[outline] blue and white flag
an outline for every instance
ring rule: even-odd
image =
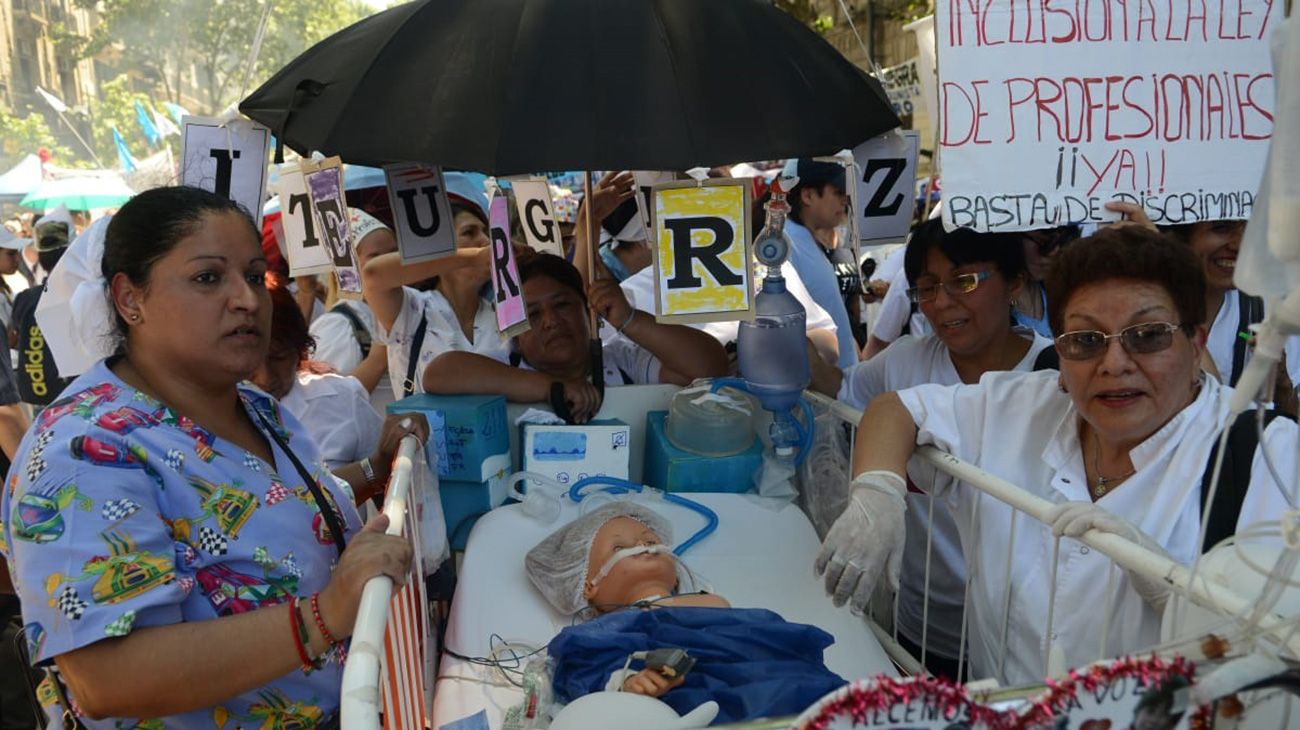
[[[134,104],[138,122],[145,136],[151,145],[156,145],[160,141],[162,136],[148,113],[141,102],[137,100]]]
[[[123,138],[114,124],[111,129],[118,155],[120,163],[125,173],[133,172],[137,167],[137,163],[130,153]]]

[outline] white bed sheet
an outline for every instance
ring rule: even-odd
[[[794,504],[776,508],[752,494],[686,494],[719,513],[719,529],[683,556],[688,566],[735,606],[770,608],[789,621],[819,626],[837,639],[826,652],[826,665],[847,680],[880,674],[896,675],[891,663],[861,618],[855,617],[846,609],[833,607],[812,567],[820,545],[811,523]],[[530,518],[516,505],[496,509],[478,521],[469,538],[446,634],[446,648],[466,656],[488,656],[491,634],[540,648],[572,620],[555,612],[528,581],[523,564],[523,554],[563,522],[545,525]],[[443,655],[434,694],[433,728],[485,711],[490,728],[500,728],[505,711],[523,701],[523,693],[505,683],[498,672]],[[703,526],[703,517],[681,506],[657,501],[650,505],[671,521],[679,544]],[[577,516],[581,507],[565,500],[561,522]]]

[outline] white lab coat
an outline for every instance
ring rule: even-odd
[[[351,321],[344,315],[332,309],[313,321],[308,329],[315,342],[314,359],[327,363],[342,375],[350,375],[362,362],[363,354]],[[373,347],[384,345],[380,327],[372,310],[366,302],[358,300],[349,300],[344,303],[353,311],[369,333]],[[390,377],[386,372],[380,379],[370,397],[371,404],[378,412],[394,400]]]
[[[1040,682],[1045,672],[1045,656],[1052,644],[1059,646],[1069,667],[1079,667],[1100,658],[1136,653],[1159,642],[1159,617],[1129,585],[1125,572],[1102,555],[1074,540],[1062,540],[1058,568],[1054,624],[1049,638],[1046,623],[1052,591],[1051,568],[1054,541],[1050,528],[967,486],[914,461],[909,475],[917,484],[933,484],[953,509],[971,577],[970,596],[967,606],[973,678],[995,676],[1005,683]],[[1069,396],[1059,391],[1056,371],[1028,373],[989,372],[974,386],[921,386],[898,393],[918,427],[918,444],[932,444],[1052,502],[1090,500],[1079,442],[1078,415]],[[1138,472],[1098,501],[1098,505],[1137,525],[1181,563],[1190,564],[1196,555],[1200,515],[1200,485],[1212,444],[1226,417],[1231,390],[1205,376],[1197,399],[1129,454]],[[1250,485],[1238,524],[1238,531],[1258,520],[1276,520],[1288,503],[1270,477],[1257,450]],[[1266,431],[1264,444],[1282,474],[1297,474],[1297,424],[1277,418]],[[1011,583],[1005,664],[1000,666],[1004,588]],[[1110,621],[1105,647],[1100,649],[1105,622]]]
[[[905,271],[900,268],[890,280],[889,289],[880,304],[876,318],[869,330],[869,335],[889,344],[900,337],[906,324],[911,323],[909,334],[920,336],[932,333],[928,320],[918,311],[913,314],[910,300],[907,294],[909,286]]]
[[[1207,341],[1207,348],[1224,383],[1228,382],[1232,369],[1234,349],[1238,340],[1240,317],[1240,302],[1237,290],[1231,290],[1224,296],[1224,301],[1209,329]],[[1300,337],[1292,336],[1286,339],[1284,348],[1288,373],[1294,386],[1300,385]],[[1245,361],[1249,362],[1251,353],[1248,348]]]
[[[423,393],[422,376],[429,363],[439,355],[449,351],[464,351],[479,354],[504,363],[509,361],[510,341],[498,332],[494,308],[489,301],[481,298],[473,323],[473,342],[466,338],[449,301],[438,291],[422,291],[403,286],[403,302],[392,327],[386,331],[380,325],[380,331],[388,345],[387,353],[389,374],[395,396],[400,399],[404,395],[403,386],[407,375],[415,332],[423,314],[426,318],[426,333],[419,352],[412,385],[414,393]]]
[[[929,496],[912,492],[907,495],[907,541],[901,570],[900,591],[896,614],[900,633],[916,645],[922,645],[922,625],[929,624],[925,645],[927,651],[954,660],[959,656],[966,572],[956,523],[945,499],[936,499],[931,522]],[[925,384],[956,385],[962,383],[947,348],[937,336],[914,337],[909,335],[899,339],[877,356],[846,369],[838,399],[860,410],[880,394]],[[1016,332],[1031,341],[1030,349],[1012,371],[1030,372],[1039,353],[1051,345],[1050,341],[1025,328]],[[928,617],[925,604],[927,534],[931,545]],[[921,489],[930,491],[930,484],[919,484]]]
[[[378,446],[383,419],[370,404],[369,395],[359,381],[352,377],[329,374],[298,373],[296,385],[280,400],[281,405],[303,424],[318,448],[328,468],[333,469],[371,456]]]
[[[824,329],[835,332],[837,327],[830,315],[813,299],[792,265],[788,261],[782,265],[782,275],[786,281],[787,289],[805,308],[807,331]],[[646,267],[619,284],[632,307],[651,313],[655,311],[655,281],[653,267]],[[739,322],[735,321],[722,322],[696,323],[687,325],[712,335],[724,345],[736,342]],[[607,343],[616,335],[616,330],[603,321],[600,330],[600,338]],[[761,275],[756,274],[756,280],[761,282]]]

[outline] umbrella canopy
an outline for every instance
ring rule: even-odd
[[[62,204],[73,210],[84,210],[120,206],[135,194],[117,174],[110,175],[78,176],[46,181],[22,199],[21,205],[37,209],[52,209]]]
[[[679,169],[744,160],[831,154],[895,127],[899,123],[878,85],[816,34],[764,0],[418,0],[369,17],[333,35],[302,54],[241,103],[240,111],[271,128],[282,142],[303,154],[315,150],[359,164],[378,165],[401,161],[424,162],[503,175],[562,169]]]
[[[29,154],[23,160],[0,176],[0,202],[13,202],[19,200],[38,187],[42,181],[42,167],[41,162],[37,155]]]

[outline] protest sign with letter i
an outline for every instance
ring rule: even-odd
[[[341,161],[336,156],[317,163],[305,160],[301,164],[317,229],[327,248],[336,277],[340,296],[349,299],[362,299],[362,287],[351,241],[349,218],[344,193],[344,185]]]
[[[512,337],[529,329],[521,282],[509,232],[510,228],[508,202],[504,195],[495,195],[490,203],[489,216],[493,296],[499,332],[508,337]]]
[[[226,121],[217,118],[186,116],[182,118],[182,144],[180,174],[182,184],[207,190],[239,203],[249,212],[257,226],[261,227],[262,207],[266,188],[270,133],[266,127],[245,119]]]
[[[411,163],[388,165],[384,168],[390,206],[393,213],[395,230],[402,262],[408,264],[440,258],[455,253],[455,234],[453,217],[441,169],[437,167]]]

